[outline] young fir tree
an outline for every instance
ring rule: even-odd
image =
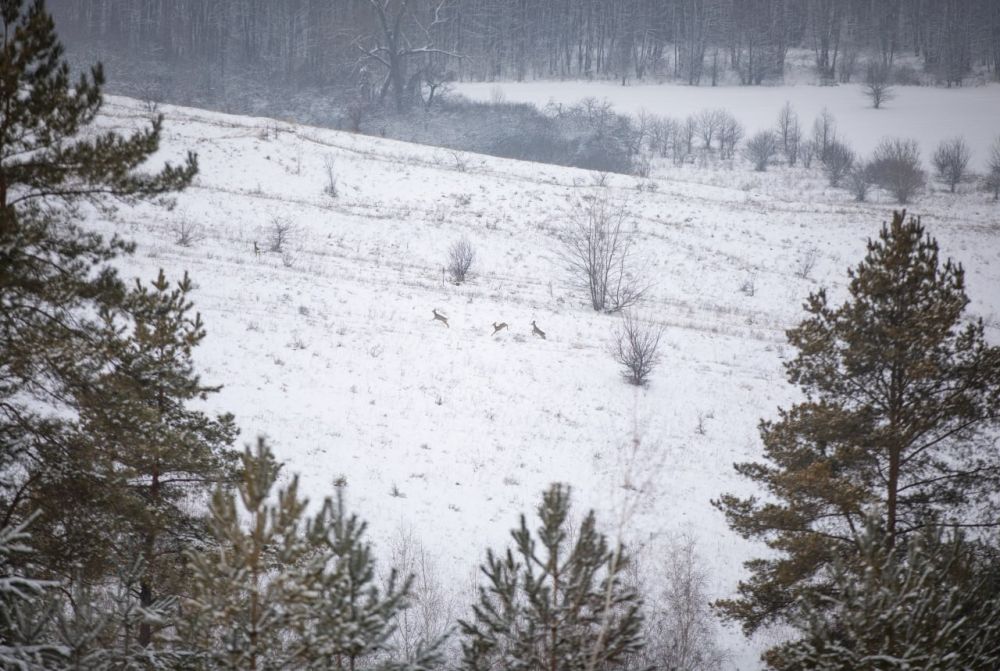
[[[374,560],[369,547],[362,539],[365,525],[353,516],[346,516],[342,502],[325,501],[316,516],[306,516],[306,501],[299,497],[297,476],[271,500],[279,470],[268,447],[261,440],[253,453],[248,447],[243,456],[243,480],[238,489],[244,514],[240,513],[235,497],[220,487],[211,503],[212,527],[219,549],[191,554],[193,573],[190,598],[183,599],[179,629],[182,643],[191,654],[188,667],[203,669],[287,668],[292,669],[353,669],[362,664],[373,669],[432,668],[439,660],[437,642],[430,642],[411,665],[393,664],[393,651],[387,649],[395,614],[407,607],[411,579],[393,580],[383,594],[375,584]]]
[[[856,669],[947,671],[954,669],[989,671],[1000,668],[1000,582],[996,578],[996,566],[984,565],[981,554],[996,561],[996,551],[967,542],[960,532],[945,534],[938,528],[929,527],[914,535],[905,548],[888,546],[886,534],[876,523],[867,523],[857,539],[858,555],[852,567],[840,560],[833,562],[831,594],[808,594],[800,627],[804,631],[801,639],[775,649],[768,654],[769,667],[783,671],[852,671]]]
[[[926,236],[920,222],[897,212],[876,240],[869,240],[867,257],[850,275],[850,299],[837,308],[829,305],[825,290],[811,295],[805,307],[810,316],[787,334],[799,355],[786,365],[790,382],[801,387],[806,400],[780,412],[780,420],[760,423],[766,461],[736,464],[736,471],[764,487],[768,498],[725,496],[713,503],[724,512],[731,527],[746,538],[764,540],[775,554],[746,563],[752,577],[739,585],[740,598],[717,603],[723,614],[741,621],[747,633],[766,622],[788,616],[804,589],[822,589],[830,582],[829,567],[836,557],[857,554],[856,532],[861,528],[864,511],[876,503],[883,511],[887,546],[925,527],[931,514],[947,525],[998,525],[993,497],[1000,482],[1000,457],[988,429],[996,423],[1000,397],[1000,348],[986,344],[982,321],[961,325],[962,314],[967,304],[962,267],[951,262],[939,263],[937,242]]]
[[[113,203],[155,199],[189,185],[197,169],[193,154],[180,167],[168,166],[150,175],[138,168],[158,149],[162,119],[156,119],[150,128],[124,137],[116,132],[84,133],[100,111],[103,76],[99,66],[72,82],[50,17],[39,0],[26,8],[21,0],[0,0],[0,111],[0,413],[0,523],[17,524],[57,491],[68,518],[35,535],[40,553],[52,564],[79,565],[88,552],[99,552],[99,543],[88,540],[90,502],[106,505],[98,476],[85,470],[90,460],[70,426],[72,398],[103,368],[93,316],[103,307],[116,305],[125,295],[124,287],[107,262],[132,248],[120,239],[105,240],[76,224],[80,204],[110,207]]]
[[[193,286],[187,275],[173,288],[162,271],[149,288],[138,282],[116,311],[105,309],[101,315],[107,370],[78,395],[81,430],[91,444],[86,453],[99,460],[104,490],[118,490],[107,498],[117,506],[107,516],[117,518],[115,544],[123,550],[115,559],[119,564],[131,564],[138,555],[144,568],[138,586],[141,607],[148,609],[165,588],[176,595],[177,571],[184,549],[206,541],[210,533],[200,514],[190,505],[218,483],[233,480],[238,454],[230,448],[237,432],[231,414],[212,417],[190,406],[193,401],[203,400],[220,388],[204,385],[195,371],[191,354],[206,334],[199,314],[191,315],[193,305],[187,298]],[[142,623],[138,636],[140,645],[148,645],[152,635],[150,624]]]
[[[606,538],[596,530],[596,520],[592,511],[583,519],[574,544],[569,543],[570,488],[555,483],[544,495],[538,511],[541,523],[535,540],[522,514],[520,527],[511,531],[515,546],[500,557],[489,550],[482,571],[489,583],[479,588],[479,603],[473,606],[473,619],[458,623],[463,636],[463,669],[521,668],[566,671],[621,667],[629,655],[642,650],[640,597],[625,581],[626,557],[621,547],[610,549]]]

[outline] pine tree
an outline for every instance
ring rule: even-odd
[[[73,83],[51,20],[40,0],[25,8],[21,0],[0,0],[0,21],[4,22],[0,55],[0,524],[23,522],[53,489],[85,503],[103,497],[96,474],[87,472],[88,455],[70,421],[74,396],[89,385],[104,365],[93,317],[100,309],[118,304],[127,292],[108,262],[133,248],[116,237],[107,240],[78,226],[81,205],[109,208],[116,203],[158,199],[189,184],[197,169],[193,154],[180,166],[167,166],[153,174],[141,172],[139,167],[157,150],[163,119],[157,118],[149,128],[125,137],[113,131],[83,134],[100,109],[103,75],[99,65]],[[76,549],[96,551],[96,544],[75,533],[73,525],[62,524],[57,537],[40,533],[35,538],[52,541],[39,552],[63,552],[58,559],[73,565]],[[66,511],[87,519],[89,505]]]
[[[199,314],[190,315],[193,306],[188,297],[193,285],[187,275],[173,288],[162,271],[149,288],[138,281],[116,312],[106,308],[101,315],[108,371],[97,378],[78,398],[81,430],[91,444],[86,453],[101,461],[102,489],[118,491],[106,498],[116,506],[106,517],[118,519],[111,540],[125,549],[126,555],[112,558],[118,564],[130,564],[134,555],[140,557],[144,568],[139,584],[141,606],[149,608],[155,599],[154,587],[162,588],[171,581],[171,568],[178,566],[184,549],[207,540],[209,534],[200,514],[193,513],[191,503],[218,483],[232,480],[238,455],[230,447],[237,433],[232,415],[226,414],[213,418],[189,405],[220,389],[204,385],[195,371],[191,354],[206,334]],[[149,624],[140,625],[139,644],[148,645],[152,634]],[[108,529],[93,529],[94,534],[108,533]]]
[[[261,440],[253,453],[248,447],[243,456],[243,479],[238,491],[244,514],[240,512],[235,496],[223,488],[217,489],[211,505],[212,522],[218,549],[189,553],[193,570],[191,596],[182,600],[180,638],[192,653],[189,667],[211,669],[286,668],[293,669],[355,669],[359,664],[375,669],[432,668],[439,660],[440,642],[426,642],[413,662],[403,666],[392,661],[396,654],[386,645],[394,629],[394,616],[408,605],[411,577],[399,581],[394,575],[384,593],[375,586],[374,560],[369,545],[362,540],[366,524],[346,514],[342,500],[326,500],[317,515],[306,516],[307,501],[299,497],[297,476],[271,500],[279,469],[268,447]]]
[[[833,565],[830,594],[808,594],[802,620],[803,637],[768,654],[769,667],[783,671],[852,671],[856,669],[947,671],[954,669],[989,671],[1000,667],[1000,584],[983,563],[981,550],[995,561],[995,551],[967,542],[959,532],[944,534],[939,528],[929,527],[916,534],[903,548],[889,548],[884,530],[870,521],[857,537],[858,555],[852,566],[838,559]]]
[[[803,589],[821,589],[829,583],[828,567],[835,558],[856,553],[855,533],[861,528],[866,510],[877,504],[883,512],[888,546],[927,526],[931,514],[947,525],[998,525],[992,498],[1000,482],[1000,461],[987,430],[996,423],[1000,397],[1000,348],[986,344],[982,320],[962,325],[962,314],[967,304],[962,266],[938,260],[938,246],[917,220],[898,212],[869,245],[865,260],[850,274],[850,299],[838,308],[830,306],[824,289],[810,296],[805,308],[810,317],[788,332],[789,342],[798,349],[798,356],[786,365],[790,382],[801,387],[806,400],[780,412],[779,420],[760,423],[766,461],[736,464],[736,471],[766,489],[767,500],[724,495],[714,504],[724,512],[731,527],[746,538],[764,540],[776,554],[746,563],[752,577],[739,585],[740,598],[717,603],[724,615],[742,621],[746,632],[791,613]]]
[[[459,623],[463,638],[464,669],[521,668],[565,671],[620,667],[629,655],[642,650],[640,600],[635,590],[623,581],[628,561],[621,546],[611,550],[605,537],[597,531],[593,510],[582,520],[575,543],[569,545],[570,488],[555,483],[544,495],[538,512],[541,522],[535,540],[522,514],[519,528],[511,531],[515,547],[498,556],[490,549],[481,570],[489,584],[479,588],[479,603],[473,606],[473,619]]]

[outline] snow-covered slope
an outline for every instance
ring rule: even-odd
[[[170,211],[145,206],[93,224],[138,241],[137,254],[121,263],[125,274],[150,279],[161,266],[174,278],[188,270],[199,288],[193,295],[209,333],[198,355],[205,381],[226,384],[210,404],[236,413],[245,441],[264,433],[315,500],[344,484],[351,507],[370,520],[373,538],[384,548],[400,528],[411,529],[437,557],[447,582],[465,590],[486,547],[503,545],[520,512],[532,510],[550,481],[570,482],[579,508],[595,507],[609,534],[624,533],[650,568],[670,538],[691,534],[712,575],[713,595],[731,594],[743,560],[760,550],[732,535],[708,500],[723,491],[749,492],[730,464],[759,455],[756,423],[796,397],[783,378],[782,361],[791,355],[782,331],[800,318],[803,298],[821,284],[842,297],[846,267],[855,264],[891,208],[885,204],[859,205],[799,171],[755,175],[739,168],[671,171],[666,179],[609,176],[605,187],[585,171],[477,156],[284,123],[168,107],[162,157],[176,159],[189,149],[198,152],[201,174]],[[615,317],[593,313],[567,281],[554,234],[576,200],[598,192],[625,202],[640,237],[645,270],[656,285],[644,315],[666,325],[662,363],[647,390],[625,385],[606,348]],[[929,197],[914,207],[948,254],[965,263],[974,313],[986,317],[995,343],[1000,305],[1000,210],[982,194]],[[472,281],[457,287],[442,279],[447,246],[464,234],[478,253]],[[100,123],[124,129],[146,122],[139,102],[111,97]],[[293,226],[285,254],[265,251],[275,220]],[[747,646],[732,633],[738,663],[752,663],[760,641]],[[202,234],[187,248],[175,243],[182,221]],[[340,194],[335,199],[323,192],[331,162]],[[432,307],[449,315],[450,329],[431,319]],[[492,337],[492,321],[506,321],[511,329]],[[545,341],[531,336],[532,319],[548,334]],[[817,260],[808,277],[798,276],[808,256]],[[753,297],[739,290],[754,277]]]

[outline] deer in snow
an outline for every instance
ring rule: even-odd
[[[508,324],[504,322],[498,323],[494,322],[493,325],[494,330],[492,335],[496,335],[500,331],[508,328]]]
[[[539,336],[543,339],[546,339],[546,335],[536,324],[534,320],[531,323],[532,327],[532,331],[533,335]]]
[[[441,321],[446,327],[450,328],[448,322],[448,318],[444,315],[438,313],[436,309],[432,309],[433,316],[432,320]]]
[[[253,251],[255,256],[258,257],[260,256],[260,249],[257,242],[255,240],[253,243]]]

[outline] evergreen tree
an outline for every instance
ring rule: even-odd
[[[499,556],[489,549],[483,571],[489,586],[480,586],[479,603],[473,606],[473,619],[459,623],[463,638],[463,667],[471,670],[503,668],[546,669],[568,671],[622,666],[628,656],[641,650],[642,618],[638,593],[626,583],[624,574],[628,561],[621,547],[610,549],[606,538],[597,531],[593,510],[583,519],[574,544],[569,545],[570,489],[555,483],[544,495],[538,511],[541,523],[535,540],[522,514],[519,528],[511,531],[515,546]]]
[[[88,518],[92,503],[106,504],[98,475],[85,469],[90,459],[71,423],[73,400],[105,366],[93,316],[101,309],[119,304],[126,290],[107,262],[132,248],[118,237],[107,240],[77,225],[81,205],[109,208],[115,203],[157,199],[190,183],[197,169],[193,154],[182,166],[166,166],[157,173],[147,174],[138,169],[158,148],[162,119],[157,118],[149,128],[125,137],[112,131],[82,135],[100,110],[103,76],[99,65],[73,83],[51,20],[40,0],[25,8],[22,0],[0,0],[0,20],[4,24],[0,52],[0,523],[17,525],[56,490],[74,520],[35,537],[47,543],[38,550],[56,563],[74,566],[100,543],[88,540]]]
[[[78,396],[82,433],[92,445],[85,453],[102,460],[103,490],[119,490],[105,499],[116,504],[106,517],[118,520],[112,539],[123,550],[114,560],[119,564],[128,564],[138,555],[144,568],[139,584],[141,607],[149,608],[154,600],[154,589],[170,582],[186,547],[206,540],[209,535],[201,515],[192,511],[191,501],[217,483],[233,479],[238,453],[229,449],[237,433],[229,413],[213,418],[188,406],[220,388],[205,386],[193,369],[192,352],[206,334],[199,314],[191,315],[192,304],[187,298],[193,286],[187,275],[172,288],[162,270],[149,288],[137,281],[118,311],[103,309],[101,317],[108,369]],[[139,642],[145,646],[152,638],[149,624],[140,625]],[[105,528],[94,533],[109,533]]]
[[[411,579],[397,580],[394,575],[383,594],[375,584],[374,560],[370,548],[362,539],[366,526],[355,517],[346,515],[342,501],[326,500],[316,516],[306,516],[306,501],[299,497],[297,476],[270,501],[279,470],[268,447],[260,440],[255,452],[245,450],[239,495],[245,515],[240,512],[235,496],[223,488],[217,489],[211,505],[212,527],[219,548],[190,554],[193,568],[191,595],[182,601],[181,639],[192,653],[188,666],[201,669],[355,669],[363,660],[367,669],[431,669],[439,660],[440,642],[428,642],[412,664],[396,664],[386,643],[394,630],[394,615],[408,606]]]
[[[998,525],[993,497],[1000,482],[1000,458],[988,429],[996,424],[1000,395],[1000,348],[986,344],[982,320],[962,325],[960,321],[967,303],[962,266],[938,260],[938,247],[916,219],[905,220],[905,213],[895,213],[891,225],[883,226],[878,240],[869,240],[867,257],[850,275],[850,299],[839,307],[830,307],[825,290],[812,294],[804,307],[810,316],[787,334],[799,355],[786,365],[790,382],[801,386],[806,400],[780,412],[779,420],[760,423],[766,461],[736,464],[737,472],[764,487],[769,498],[725,496],[713,503],[724,512],[731,527],[746,538],[764,540],[775,553],[771,558],[748,561],[751,578],[739,586],[740,598],[717,603],[724,615],[742,621],[746,632],[789,614],[803,590],[829,588],[828,568],[836,557],[857,554],[856,532],[862,528],[865,511],[877,504],[883,511],[887,546],[927,526],[932,514],[946,525]]]
[[[991,671],[1000,667],[1000,586],[988,566],[984,567],[978,546],[965,541],[961,533],[943,534],[939,528],[929,527],[918,533],[903,547],[889,548],[886,533],[876,524],[868,523],[857,539],[858,556],[853,566],[839,560],[833,563],[830,595],[808,594],[802,622],[803,638],[768,653],[769,667],[783,671],[852,671],[856,669],[946,671],[957,669]],[[995,560],[995,552],[987,552],[986,556]]]

